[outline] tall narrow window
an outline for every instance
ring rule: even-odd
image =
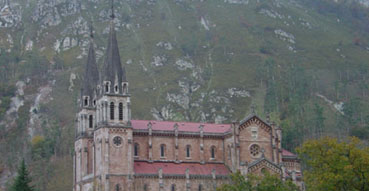
[[[147,191],[148,190],[147,187],[148,187],[147,184],[144,184],[144,189],[142,190]]]
[[[120,191],[120,187],[118,183],[115,187],[115,191]]]
[[[85,97],[84,100],[84,106],[88,106],[88,97]]]
[[[123,120],[123,103],[119,103],[119,120]]]
[[[212,146],[211,149],[211,158],[214,159],[215,157],[215,148],[216,150],[215,146]]]
[[[114,89],[115,87],[115,93],[118,93],[118,85],[115,85]]]
[[[161,157],[165,157],[165,146],[163,143],[160,147],[160,155]]]
[[[172,184],[171,187],[171,191],[175,191],[176,189],[176,188],[175,184]]]
[[[114,102],[111,102],[110,105],[110,119],[113,120],[114,120],[114,112],[115,114],[114,109],[115,107]]]
[[[134,148],[134,155],[135,157],[139,156],[139,144],[137,143],[135,143]]]
[[[202,184],[199,184],[198,191],[202,191]]]
[[[89,128],[93,128],[93,115],[89,115]]]
[[[192,146],[188,145],[186,147],[186,157],[189,158],[190,158],[190,153],[191,147]]]
[[[105,92],[108,93],[109,93],[109,83],[106,83],[105,86]]]

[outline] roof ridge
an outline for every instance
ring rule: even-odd
[[[200,124],[204,124],[219,125],[231,125],[231,123],[220,123],[222,124],[214,123],[205,122],[207,123],[198,122],[194,122],[180,121],[168,121],[152,120],[147,120],[135,119],[130,120],[133,121],[140,121],[155,122],[161,122],[176,123],[185,123]]]

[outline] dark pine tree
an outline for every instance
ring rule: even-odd
[[[12,186],[11,187],[10,191],[34,191],[33,187],[28,184],[31,182],[31,178],[29,176],[27,168],[23,159],[20,166],[18,169],[18,174]]]

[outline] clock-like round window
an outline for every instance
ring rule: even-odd
[[[250,153],[253,157],[257,157],[260,153],[260,149],[259,145],[254,144],[254,146],[253,144],[250,148]]]
[[[122,142],[123,142],[121,137],[119,136],[117,136],[113,138],[113,144],[117,147],[121,146]]]

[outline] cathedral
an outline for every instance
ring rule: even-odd
[[[141,120],[131,120],[131,105],[129,89],[125,68],[122,67],[114,23],[114,13],[111,14],[110,29],[102,72],[99,72],[96,62],[93,38],[92,32],[81,92],[79,111],[76,116],[76,135],[74,147],[73,168],[73,191],[195,191],[213,191],[223,183],[229,183],[229,174],[239,171],[244,175],[251,174],[262,174],[267,172],[278,175],[284,180],[289,179],[302,188],[303,186],[300,162],[296,155],[282,148],[282,129],[268,120],[263,119],[253,113],[239,121],[228,124]]]

